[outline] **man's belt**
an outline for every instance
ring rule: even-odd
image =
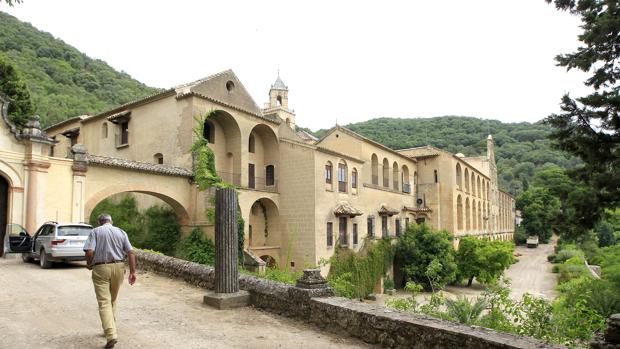
[[[94,263],[93,266],[104,264],[108,264],[123,263],[123,261],[121,260],[115,260],[117,261],[102,262]]]

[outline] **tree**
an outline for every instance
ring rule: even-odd
[[[480,282],[484,284],[489,284],[498,280],[503,273],[515,260],[513,255],[514,249],[514,245],[509,242],[494,241],[478,239],[474,237],[463,237],[460,242],[458,251],[456,253],[456,262],[458,267],[457,280],[468,279],[467,287],[471,286],[474,277]]]
[[[405,232],[398,242],[395,247],[395,257],[403,267],[403,272],[408,279],[422,285],[427,289],[443,288],[446,284],[455,281],[457,267],[454,261],[454,251],[451,240],[451,235],[446,231],[434,231],[425,224],[412,224],[407,227]]]
[[[620,78],[620,49],[620,34],[620,5],[614,1],[592,0],[544,0],[548,3],[554,3],[557,9],[568,11],[581,17],[583,31],[578,38],[585,45],[578,48],[576,52],[557,56],[558,65],[571,69],[578,69],[592,74],[584,83],[595,90],[587,96],[574,99],[567,94],[563,96],[561,103],[563,113],[550,115],[544,121],[553,127],[550,137],[558,148],[579,157],[583,161],[583,165],[571,173],[572,177],[586,184],[594,189],[595,205],[607,207],[618,207],[620,200],[620,87],[617,82]],[[603,211],[588,212],[592,207],[575,207],[586,212],[581,213],[575,212],[579,216],[588,216],[586,223],[590,228],[598,219]]]
[[[20,128],[24,126],[28,117],[34,113],[34,106],[31,100],[30,92],[20,75],[7,57],[0,55],[0,92],[4,93],[9,99],[9,103],[8,113],[12,121]]]
[[[145,211],[146,228],[148,233],[145,243],[145,247],[169,255],[173,255],[180,236],[180,227],[175,212],[170,208],[159,206],[152,206]]]
[[[595,227],[595,231],[597,235],[598,239],[598,243],[599,247],[603,247],[610,246],[615,244],[614,228],[612,224],[606,221],[600,221]]]
[[[19,4],[23,2],[23,0],[4,0],[8,5],[12,7],[13,6],[15,5],[13,4]]]
[[[553,233],[552,227],[554,222],[556,222],[560,212],[560,200],[549,192],[547,188],[532,187],[517,198],[517,208],[521,210],[523,218],[521,225],[529,235],[537,235],[544,244],[548,242]]]

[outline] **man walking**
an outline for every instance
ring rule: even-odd
[[[92,270],[92,278],[99,309],[100,318],[107,342],[105,348],[113,348],[117,342],[116,311],[116,302],[119,290],[125,274],[124,260],[126,255],[129,260],[130,273],[127,281],[132,286],[136,281],[136,258],[126,233],[119,228],[112,225],[112,217],[105,213],[98,216],[99,227],[93,229],[85,242],[84,248],[88,268]]]

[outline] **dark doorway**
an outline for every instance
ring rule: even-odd
[[[254,189],[255,187],[255,165],[253,164],[248,164],[248,187]]]
[[[0,240],[0,244],[3,244],[5,234],[8,221],[8,199],[9,183],[4,177],[0,176]],[[2,256],[4,252],[4,248],[0,246],[0,256]]]

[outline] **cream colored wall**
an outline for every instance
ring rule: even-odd
[[[25,184],[27,179],[24,164],[26,150],[26,146],[15,138],[6,124],[0,118],[0,173],[9,183],[9,197],[7,217],[7,222],[19,224],[25,227]]]
[[[43,215],[39,216],[37,222],[38,227],[46,221],[67,222],[72,222],[72,213],[71,209],[73,204],[73,172],[71,167],[74,161],[67,159],[50,158],[50,165],[46,176],[42,176],[39,180],[38,189],[41,200],[39,210]]]

